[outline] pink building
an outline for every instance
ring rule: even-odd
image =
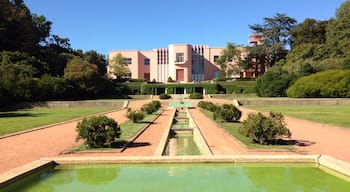
[[[174,44],[170,44],[167,48],[158,48],[150,51],[130,50],[121,50],[111,51],[109,54],[109,60],[108,73],[112,78],[116,78],[113,74],[113,67],[112,59],[119,53],[124,57],[125,63],[127,63],[131,78],[141,78],[149,81],[166,82],[170,76],[172,80],[179,82],[186,82],[210,80],[220,75],[220,67],[214,63],[220,57],[221,53],[225,48],[211,48],[205,45]],[[236,57],[229,63],[230,67],[237,67],[238,59]],[[242,77],[242,71],[238,71],[231,76],[234,77]],[[241,57],[243,58],[247,53],[242,53]]]

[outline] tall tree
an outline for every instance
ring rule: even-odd
[[[96,96],[98,93],[98,86],[96,86],[96,83],[99,79],[99,71],[97,66],[79,57],[74,57],[74,58],[70,60],[67,64],[66,68],[64,70],[64,78],[71,82],[78,90],[79,91],[78,96],[79,98],[86,97]]]
[[[336,18],[330,21],[327,27],[327,35],[326,33],[328,47],[329,46],[330,47],[332,51],[334,56],[338,57],[342,57],[347,56],[350,54],[350,0],[347,0],[337,9],[336,14]]]
[[[101,76],[102,75],[105,75],[107,71],[107,63],[104,55],[98,53],[94,50],[86,51],[85,54],[82,50],[78,50],[74,52],[77,54],[82,58],[93,64],[97,66],[100,71]]]
[[[326,42],[326,29],[328,22],[329,21],[318,21],[314,19],[310,18],[307,18],[301,23],[296,26],[292,32],[293,46],[294,47],[303,44],[307,43],[318,44],[322,44]]]
[[[48,37],[51,27],[51,22],[47,21],[44,16],[32,15],[30,11],[24,3],[23,0],[16,0],[12,1],[6,0],[0,0],[0,51],[6,50],[7,51],[21,51],[33,54],[38,50],[40,44],[44,39]]]
[[[262,74],[266,71],[266,64],[269,63],[269,59],[268,50],[266,46],[262,45],[255,45],[257,46],[247,47],[248,54],[247,57],[240,61],[240,67],[245,70],[249,70],[253,72],[255,75],[255,77],[257,77]]]
[[[297,22],[295,19],[288,16],[284,14],[277,13],[274,17],[270,18],[267,17],[263,19],[265,23],[261,24],[256,24],[248,26],[253,30],[254,33],[263,34],[263,42],[266,49],[269,53],[270,61],[269,65],[272,66],[277,62],[282,59],[284,59],[287,53],[289,48],[291,48],[292,42],[291,35],[292,37],[292,31]]]
[[[220,66],[221,72],[221,76],[223,77],[227,77],[231,76],[234,72],[238,70],[236,65],[234,65],[234,61],[237,64],[238,64],[241,58],[240,57],[240,51],[233,43],[229,42],[226,47],[222,52],[219,58],[216,62],[216,64]]]
[[[110,66],[114,75],[118,78],[116,79],[120,79],[126,76],[127,75],[129,71],[128,70],[126,62],[125,64],[125,59],[122,54],[118,53],[114,58],[112,58]]]

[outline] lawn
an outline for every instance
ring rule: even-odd
[[[27,130],[33,128],[55,123],[76,118],[84,116],[103,112],[108,111],[113,109],[111,108],[33,108],[29,109],[19,110],[14,111],[0,112],[0,135],[3,135],[17,132]]]
[[[118,142],[114,143],[117,145],[111,147],[110,149],[109,147],[103,148],[89,148],[85,145],[83,144],[72,148],[71,150],[76,151],[101,151],[101,150],[105,151],[109,151],[112,149],[117,148],[121,148],[129,141],[145,126],[153,121],[158,115],[162,113],[160,110],[152,114],[146,114],[144,119],[141,121],[137,123],[133,123],[133,122],[129,120],[119,125],[121,129],[122,133],[120,136],[121,137],[117,139]]]
[[[157,111],[156,113],[150,114],[145,115],[145,117],[141,122],[135,123],[129,120],[121,124],[120,126],[122,133],[119,139],[122,140],[126,141],[130,139],[139,131],[145,126],[153,121],[155,117],[159,115],[161,112],[162,111]]]
[[[284,115],[307,120],[333,125],[350,128],[350,106],[249,106],[249,108],[257,110],[265,111],[269,111],[280,112]]]
[[[226,130],[226,132],[227,132],[236,138],[244,144],[250,149],[264,149],[271,150],[282,149],[286,149],[290,150],[294,149],[294,147],[290,145],[262,145],[252,142],[252,140],[239,132],[239,127],[240,127],[242,123],[238,122],[217,122],[220,126]],[[208,117],[212,119],[212,112],[205,110],[201,109],[201,112],[207,116]]]

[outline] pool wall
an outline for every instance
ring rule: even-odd
[[[326,155],[231,155],[227,156],[160,156],[128,157],[110,157],[112,156],[104,157],[67,157],[45,158],[29,163],[0,175],[0,187],[5,186],[22,178],[34,172],[50,166],[58,165],[73,164],[138,164],[151,163],[155,164],[164,163],[314,163],[316,164],[332,170],[343,175],[348,178],[350,177],[350,164],[336,159]]]

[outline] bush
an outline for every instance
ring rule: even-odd
[[[152,114],[152,113],[157,111],[161,106],[160,102],[156,100],[155,100],[151,102],[142,106],[141,111],[146,112],[148,114]]]
[[[163,93],[159,95],[159,98],[162,99],[168,99],[172,97],[168,94],[164,93]]]
[[[230,104],[223,104],[222,106],[218,107],[217,106],[213,112],[213,118],[214,120],[223,121],[231,122],[233,121],[237,121],[240,119],[241,115],[241,111],[237,109],[234,105]]]
[[[277,139],[282,136],[286,136],[288,137],[292,136],[290,131],[286,126],[283,115],[279,113],[270,112],[270,116],[268,117],[265,116],[261,113],[251,113],[248,115],[248,119],[246,120],[242,123],[242,127],[240,128],[240,132],[246,136],[251,138],[253,142],[255,142],[261,144],[267,144],[276,143]]]
[[[275,69],[273,69],[268,71],[257,80],[256,85],[256,91],[258,96],[267,97],[273,97],[286,96],[285,92],[290,85],[291,85],[295,78],[290,74],[286,71],[279,68]]]
[[[220,106],[218,106],[216,105],[211,102],[204,101],[200,101],[198,104],[198,108],[199,107],[206,110],[213,112]]]
[[[107,146],[111,147],[111,144],[115,142],[117,138],[119,138],[121,134],[121,130],[117,122],[116,122],[112,119],[105,116],[97,116],[89,118],[85,118],[80,122],[78,123],[77,127],[78,133],[77,140],[81,139],[85,139],[85,143],[88,147],[95,148],[99,148]]]
[[[189,98],[192,99],[203,99],[203,95],[200,93],[193,93],[191,94],[190,94]]]
[[[241,111],[231,104],[224,104],[221,106],[216,105],[211,102],[204,101],[201,101],[198,103],[198,107],[202,108],[209,111],[213,112],[213,119],[219,121],[228,121],[226,122],[238,121],[241,117]]]
[[[342,98],[346,98],[350,97],[350,70],[330,70],[321,72],[308,76],[302,77],[295,82],[286,92],[288,97],[301,98],[327,98],[325,97],[331,98],[335,98],[339,97]]]
[[[144,119],[145,117],[145,116],[144,112],[136,110],[132,111],[134,110],[131,110],[131,108],[128,108],[127,114],[127,118],[133,122],[134,123],[136,123]]]

